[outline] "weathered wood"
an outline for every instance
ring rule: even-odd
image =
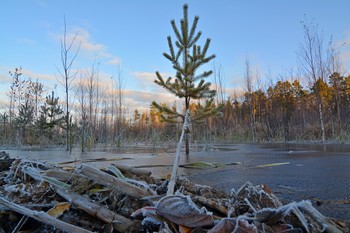
[[[97,183],[101,184],[117,191],[128,195],[134,198],[142,198],[147,196],[151,196],[154,194],[153,193],[147,190],[145,190],[134,185],[128,183],[111,175],[108,174],[88,165],[84,164],[82,164],[80,168],[79,168],[77,172],[91,179]]]
[[[11,202],[2,197],[0,197],[0,204],[15,212],[25,215],[45,224],[50,225],[61,230],[66,232],[87,233],[91,233],[91,231],[75,226],[57,219],[53,217],[42,211],[37,211],[31,210],[17,204]]]
[[[195,202],[199,203],[204,206],[205,206],[210,209],[222,214],[222,215],[227,216],[228,216],[228,208],[223,203],[219,203],[211,199],[208,199],[204,197],[200,196],[191,195],[192,200]]]
[[[298,208],[304,213],[310,216],[313,220],[319,224],[322,228],[321,227],[322,232],[328,232],[337,233],[341,233],[342,231],[336,226],[334,222],[333,222],[328,218],[321,214],[318,210],[313,207],[310,201],[301,201],[303,202],[299,203]]]
[[[137,176],[150,176],[151,174],[152,173],[148,170],[140,168],[132,167],[124,165],[116,164],[111,164],[113,165],[123,172],[123,173],[125,172],[126,173],[130,173]]]
[[[230,194],[226,192],[212,188],[212,187],[206,185],[202,185],[194,183],[190,181],[185,177],[181,176],[179,176],[176,184],[177,184],[178,187],[184,187],[185,190],[189,192],[189,194],[193,194],[198,196],[202,196],[208,198],[215,198],[217,199],[222,198],[226,198],[230,197]]]
[[[55,187],[55,191],[62,197],[71,203],[77,206],[84,211],[90,215],[97,218],[106,223],[113,223],[113,228],[120,232],[126,232],[131,229],[134,224],[132,221],[110,210],[103,206],[96,203],[91,202],[89,199],[78,194],[64,189],[59,187]]]
[[[59,180],[62,180],[66,181],[74,179],[77,179],[81,177],[81,175],[66,171],[62,170],[50,169],[45,172],[44,175],[49,177],[53,177]]]
[[[43,181],[43,177],[41,173],[40,174],[40,169],[38,169],[31,167],[25,167],[21,170],[23,170],[23,172],[31,177],[35,180],[39,182],[42,182]]]
[[[68,201],[78,206],[86,212],[94,217],[96,217],[104,222],[109,223],[113,223],[113,227],[120,232],[125,232],[133,226],[133,222],[126,218],[116,213],[109,210],[105,207],[95,203],[93,203],[87,198],[56,185],[52,185],[57,193]],[[42,175],[39,170],[31,167],[28,167],[24,169],[25,172],[36,180],[41,182],[45,176]],[[68,174],[64,172],[60,173],[54,172],[48,172],[48,174],[52,174],[61,175],[66,178],[68,177]],[[74,231],[67,231],[70,232],[76,232]],[[109,176],[106,172],[105,174]]]

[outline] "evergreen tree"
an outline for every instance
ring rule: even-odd
[[[46,98],[46,102],[42,107],[41,105],[40,116],[38,122],[39,128],[47,132],[50,140],[52,139],[54,126],[55,127],[57,126],[61,127],[64,123],[65,119],[63,115],[64,113],[61,107],[58,102],[60,98],[55,98],[54,96],[54,92],[52,92],[52,95],[48,95]]]
[[[28,127],[29,127],[32,125],[34,117],[34,106],[31,104],[29,99],[27,98],[26,98],[23,105],[22,103],[19,109],[18,115],[16,119],[17,127],[22,130],[20,130],[22,133],[22,137],[25,142],[26,140],[26,135]]]
[[[196,73],[200,67],[215,58],[215,54],[207,56],[207,52],[210,44],[210,40],[208,37],[203,48],[196,44],[201,36],[201,32],[196,32],[196,29],[199,18],[198,16],[195,17],[191,27],[189,27],[188,16],[188,6],[186,3],[183,7],[183,19],[180,20],[180,31],[173,20],[171,20],[171,24],[176,37],[175,47],[177,51],[175,51],[174,45],[170,36],[167,37],[169,49],[170,53],[162,53],[172,64],[176,72],[175,77],[169,77],[165,81],[158,71],[156,73],[157,78],[154,82],[161,86],[176,96],[185,100],[185,112],[190,109],[190,104],[191,100],[207,99],[207,102],[201,111],[197,111],[198,115],[192,115],[192,121],[197,120],[201,120],[206,117],[220,113],[218,107],[213,107],[212,100],[216,93],[216,91],[210,89],[211,83],[203,80],[212,74],[212,71],[205,71],[197,75]],[[163,106],[155,102],[151,104],[162,112],[162,119],[168,122],[184,122],[185,114],[166,106]],[[186,154],[189,154],[189,142],[188,131],[186,134]]]
[[[3,127],[1,127],[0,136],[1,134],[0,139],[2,142],[3,143],[8,140],[9,121],[9,116],[6,112],[2,112],[4,113],[0,114],[0,123],[1,121],[0,125]]]

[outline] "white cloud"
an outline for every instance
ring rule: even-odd
[[[138,84],[138,86],[142,87],[144,91],[145,90],[156,92],[163,92],[164,90],[163,88],[155,83],[154,82],[157,78],[156,73],[154,72],[132,72],[132,75],[135,77]],[[164,79],[166,80],[169,76],[169,74],[165,73],[160,73],[163,78]]]
[[[28,78],[32,78],[30,79],[34,80],[38,79],[40,81],[54,81],[56,80],[55,75],[51,74],[46,74],[38,73],[32,70],[24,69],[22,68],[21,72],[23,77]],[[12,77],[11,76],[9,73],[9,71],[14,72],[14,69],[12,68],[1,66],[0,69],[0,83],[3,84],[8,84],[10,85],[12,81]]]
[[[11,83],[12,79],[11,79],[10,75],[0,74],[0,84],[6,84]]]
[[[169,93],[161,92],[152,92],[133,90],[125,90],[124,95],[125,93],[125,101],[131,110],[136,109],[148,109],[153,101],[155,101],[159,103],[167,103],[168,105],[172,105],[177,98],[173,95]]]
[[[106,63],[108,64],[115,65],[117,65],[121,63],[119,58],[114,58],[110,60]]]
[[[22,72],[23,76],[32,78],[34,80],[38,79],[40,82],[40,80],[43,81],[55,81],[56,79],[55,75],[51,74],[45,74],[37,73],[31,70],[23,69],[22,68]]]
[[[138,81],[143,82],[152,82],[157,78],[155,72],[141,72],[135,71],[137,72],[133,72],[132,74]]]
[[[90,33],[86,30],[82,28],[78,28],[74,31],[76,32],[71,32],[67,33],[67,40],[70,41],[71,41],[75,38],[78,43],[80,43],[80,48],[83,50],[90,52],[102,52],[105,50],[106,46],[102,44],[96,43],[93,42],[91,38]]]
[[[73,27],[72,29],[68,30],[67,31],[66,36],[67,46],[74,41],[73,45],[76,52],[79,48],[79,52],[86,53],[87,53],[89,57],[91,57],[96,58],[94,57],[109,59],[106,64],[110,64],[114,65],[120,63],[120,59],[116,56],[115,56],[108,52],[108,50],[107,46],[101,43],[98,43],[94,41],[89,31],[81,27]],[[52,36],[56,41],[60,41],[63,39],[63,35],[52,35]]]

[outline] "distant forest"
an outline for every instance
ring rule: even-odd
[[[202,123],[192,123],[191,141],[211,143],[216,142],[247,142],[298,141],[310,140],[315,141],[322,141],[322,131],[320,119],[321,113],[324,127],[325,139],[344,143],[350,141],[350,76],[343,76],[338,73],[334,73],[325,80],[319,79],[309,88],[302,87],[298,80],[287,81],[279,81],[265,90],[259,89],[252,91],[246,91],[243,96],[230,97],[226,99],[221,98],[218,92],[216,104],[223,104],[221,117],[209,117]],[[156,146],[168,142],[176,142],[182,125],[160,121],[160,111],[151,106],[148,111],[141,112],[135,110],[133,116],[127,116],[125,105],[122,98],[123,90],[114,90],[112,95],[108,96],[104,93],[100,93],[92,75],[89,82],[80,83],[76,88],[77,101],[75,105],[71,119],[72,132],[70,138],[72,144],[78,144],[88,149],[102,143],[117,145],[145,142]],[[1,113],[0,135],[2,144],[35,145],[41,145],[66,144],[65,133],[66,124],[64,111],[59,100],[53,92],[43,98],[44,87],[40,82],[22,77],[19,68],[12,75],[14,81],[9,91],[10,102],[8,111]],[[200,107],[201,103],[199,101],[190,104],[192,112]]]

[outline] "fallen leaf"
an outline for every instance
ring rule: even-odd
[[[56,204],[54,207],[47,211],[47,215],[48,214],[53,217],[56,218],[63,214],[64,212],[65,211],[69,209],[70,207],[70,203],[66,202],[63,202]]]
[[[185,226],[179,225],[179,233],[190,233],[193,229],[194,228],[190,228]]]

